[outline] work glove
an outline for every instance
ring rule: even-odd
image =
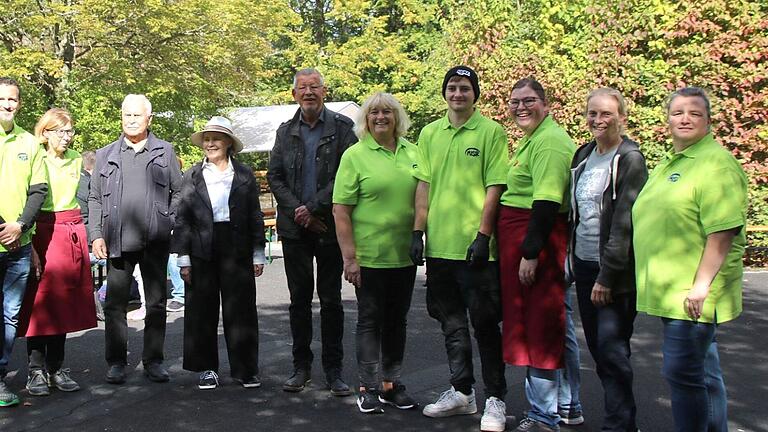
[[[423,238],[424,232],[420,230],[414,230],[412,233],[412,237],[411,244],[409,252],[409,256],[414,265],[420,266],[424,264],[423,251],[424,253],[424,243]]]
[[[489,259],[489,245],[490,237],[482,233],[478,232],[476,238],[469,247],[467,251],[466,260],[469,266],[475,268],[481,267],[487,263]]]

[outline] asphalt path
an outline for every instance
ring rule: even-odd
[[[292,371],[287,289],[282,260],[278,258],[266,268],[265,273],[257,282],[259,308],[261,389],[243,389],[229,378],[223,332],[219,329],[222,385],[216,390],[197,390],[197,374],[182,370],[183,313],[169,313],[165,354],[172,377],[168,384],[150,383],[144,376],[140,360],[143,322],[131,322],[129,330],[129,376],[126,384],[118,386],[105,383],[104,338],[103,322],[98,328],[69,335],[65,365],[84,389],[68,394],[55,391],[49,397],[33,397],[23,390],[26,378],[25,343],[17,340],[8,381],[11,388],[19,392],[22,402],[19,406],[0,410],[0,431],[212,431],[216,430],[293,431],[478,431],[485,397],[481,383],[476,386],[479,412],[475,415],[438,419],[427,418],[418,410],[400,411],[389,407],[383,415],[362,415],[357,410],[354,397],[339,398],[331,396],[326,388],[320,364],[319,305],[315,299],[314,343],[315,360],[312,384],[302,393],[284,393],[280,386]],[[721,359],[729,395],[729,422],[731,431],[768,431],[766,412],[768,405],[768,317],[768,273],[745,274],[744,314],[718,330]],[[438,323],[427,316],[425,303],[424,270],[422,266],[417,279],[409,321],[403,383],[422,406],[433,401],[447,388],[449,375],[443,341]],[[659,319],[639,314],[632,343],[639,426],[644,431],[673,431],[668,388],[661,375],[661,325]],[[581,395],[586,423],[580,426],[562,427],[564,431],[599,431],[603,405],[601,388],[578,321],[577,330],[581,344]],[[345,283],[343,290],[345,313],[345,344],[344,378],[353,388],[356,382],[355,343],[356,305],[353,288]],[[508,391],[506,399],[508,415],[518,415],[527,408],[523,387],[524,369],[507,367]],[[479,358],[475,355],[475,375],[479,380]],[[510,423],[506,429],[511,431],[517,425]]]

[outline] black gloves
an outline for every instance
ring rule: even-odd
[[[487,263],[489,259],[489,245],[490,237],[482,233],[478,232],[476,238],[469,247],[467,251],[466,260],[470,267],[474,267],[475,268],[480,267]]]
[[[415,265],[420,266],[424,264],[423,254],[424,250],[424,243],[423,238],[424,232],[420,230],[414,230],[412,233],[412,238],[409,253],[410,258]]]

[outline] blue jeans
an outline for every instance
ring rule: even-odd
[[[559,429],[558,424],[560,419],[558,413],[558,378],[559,370],[548,370],[528,367],[525,384],[525,390],[527,399],[532,408],[528,411],[527,416],[532,419],[539,422],[544,423],[556,429]]]
[[[22,304],[30,270],[32,245],[31,243],[11,252],[0,252],[0,281],[2,281],[2,291],[0,291],[0,299],[3,305],[3,315],[4,319],[3,336],[0,340],[0,351],[2,355],[0,359],[0,377],[5,377],[16,334],[20,309]]]
[[[727,398],[715,339],[716,325],[711,323],[698,323],[693,321],[662,318],[664,328],[663,357],[663,373],[671,388],[671,402],[676,432],[727,432]]]
[[[571,410],[578,412],[582,412],[582,407],[580,401],[580,362],[579,347],[573,319],[573,291],[570,285],[565,292],[566,324],[564,360],[565,364],[565,368],[558,371],[558,409]]]
[[[167,267],[167,271],[170,277],[172,283],[171,300],[179,302],[183,304],[184,302],[184,282],[180,275],[180,269],[177,264],[178,254],[170,254]]]

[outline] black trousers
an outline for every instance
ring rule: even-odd
[[[64,359],[65,351],[66,334],[60,334],[58,335],[34,336],[26,337],[27,350],[29,362],[28,367],[29,371],[38,370],[44,370],[51,374],[55,373],[61,368]]]
[[[632,432],[636,431],[636,408],[633,392],[633,372],[630,360],[631,353],[630,344],[636,312],[636,293],[613,296],[613,302],[608,305],[598,308],[591,302],[591,293],[599,271],[599,263],[592,261],[583,261],[575,257],[573,272],[583,329],[589,350],[596,364],[596,370],[604,390],[605,415],[601,431]]]
[[[232,232],[229,223],[215,223],[213,231],[213,255],[210,261],[192,257],[191,284],[185,284],[184,351],[183,365],[184,369],[198,372],[219,369],[218,341],[219,307],[221,303],[224,332],[231,374],[233,378],[246,379],[258,374],[258,325],[255,278],[251,256],[236,256],[233,252],[232,244],[239,240],[232,237]]]
[[[358,316],[356,342],[358,369],[360,385],[367,388],[377,388],[379,380],[379,366],[381,362],[382,380],[392,382],[398,382],[401,374],[406,338],[407,315],[410,308],[416,272],[416,266],[400,268],[361,268],[361,286],[355,290],[358,303]]]
[[[499,325],[502,317],[498,268],[497,262],[490,262],[479,269],[470,268],[465,261],[427,258],[427,308],[430,316],[440,321],[445,342],[451,376],[451,383],[456,390],[469,395],[474,381],[472,346],[469,330],[469,323],[471,321],[479,351],[486,397],[494,396],[502,400],[506,394],[506,384],[502,354],[501,331]]]
[[[136,252],[122,252],[121,257],[108,259],[107,292],[104,309],[105,319],[105,342],[106,360],[109,365],[120,364],[127,365],[127,328],[126,313],[129,300],[133,272],[136,265],[140,267],[145,292],[146,312],[142,360],[144,364],[161,363],[164,359],[163,351],[166,325],[167,273],[167,264],[169,252],[169,244],[164,241],[148,244],[144,250]]]
[[[317,291],[320,303],[322,350],[322,364],[326,375],[340,374],[342,368],[344,315],[341,299],[341,279],[343,264],[339,244],[322,242],[315,236],[308,236],[300,240],[286,239],[282,240],[286,274],[291,303],[289,309],[290,321],[293,344],[293,361],[295,369],[311,369],[313,354],[310,347],[312,339],[312,302],[314,293],[313,258],[317,260]]]

